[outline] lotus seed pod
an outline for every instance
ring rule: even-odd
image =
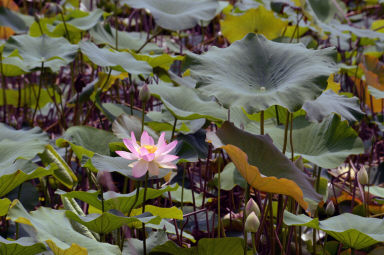
[[[357,178],[360,184],[363,185],[367,185],[368,183],[368,174],[364,166],[359,170],[359,172],[357,174]]]
[[[139,98],[142,102],[146,103],[150,98],[151,95],[147,84],[145,84],[140,90],[139,94]]]
[[[260,222],[258,218],[255,213],[256,212],[251,212],[247,218],[245,222],[245,230],[246,232],[250,232],[254,233],[257,232],[258,229],[260,225]]]
[[[335,212],[335,208],[333,203],[331,200],[327,205],[326,209],[326,213],[328,216],[332,216]]]
[[[260,210],[258,206],[255,201],[251,198],[247,203],[245,209],[246,217],[248,217],[251,212],[254,212],[259,218],[261,214],[260,211]]]

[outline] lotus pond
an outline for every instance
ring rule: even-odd
[[[384,254],[384,44],[384,0],[102,0],[22,1],[0,0],[0,250],[0,254],[111,255],[167,254],[174,255],[295,254],[299,255]]]

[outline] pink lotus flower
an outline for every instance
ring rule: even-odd
[[[145,175],[148,170],[149,172],[149,176],[159,176],[159,168],[167,168],[174,169],[178,167],[171,162],[179,158],[177,156],[168,154],[174,149],[177,144],[176,140],[168,144],[166,142],[164,137],[165,133],[163,132],[160,136],[156,145],[155,145],[152,136],[151,138],[145,130],[142,134],[140,141],[140,146],[137,142],[135,136],[133,132],[131,132],[131,138],[123,139],[124,144],[131,152],[131,153],[124,151],[115,151],[118,155],[129,160],[136,160],[138,161],[131,163],[133,176],[137,178]]]

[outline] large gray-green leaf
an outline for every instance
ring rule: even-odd
[[[147,223],[156,224],[160,223],[161,219],[160,217],[147,215],[143,217],[132,217],[120,216],[113,214],[109,212],[105,212],[101,214],[91,214],[84,216],[80,216],[70,211],[65,212],[66,217],[82,224],[92,231],[99,233],[109,233],[116,229],[120,228],[122,226],[126,225],[131,226],[135,223]]]
[[[309,177],[299,169],[274,145],[271,138],[267,135],[254,135],[237,128],[232,124],[228,122],[225,122],[220,129],[217,130],[216,134],[211,133],[206,137],[212,141],[215,147],[221,147],[222,145],[231,144],[243,150],[248,156],[249,165],[250,164],[258,167],[261,173],[266,176],[274,176],[277,178],[286,178],[295,182],[302,190],[305,198],[309,198],[315,201],[320,201],[321,197],[314,189]]]
[[[313,123],[306,120],[304,116],[299,116],[293,120],[293,130],[292,134],[293,146],[295,155],[300,155],[307,160],[324,168],[334,168],[339,166],[350,154],[359,154],[364,153],[364,147],[362,142],[355,130],[353,128],[349,127],[347,121],[341,121],[340,117],[335,114],[326,118],[320,123]],[[275,145],[282,150],[284,139],[284,129],[283,125],[277,126],[273,124],[265,125],[265,132],[269,134],[273,139]],[[246,130],[256,134],[259,133],[259,124],[253,123],[246,127]],[[291,150],[288,143],[286,155],[290,155]]]
[[[198,94],[196,90],[191,88],[185,87],[176,87],[171,84],[161,83],[157,85],[153,85],[149,86],[151,94],[160,99],[171,113],[179,119],[188,120],[198,119],[202,118],[206,118],[212,121],[221,121],[227,119],[227,111],[223,108],[216,102],[209,98]]]
[[[74,243],[87,249],[89,255],[118,255],[122,253],[118,247],[107,243],[103,243],[87,237],[75,231],[72,227],[69,219],[65,217],[65,210],[55,210],[50,208],[42,207],[30,213],[28,213],[19,202],[13,207],[11,208],[8,215],[12,220],[23,224],[27,224],[26,229],[31,235],[35,236],[38,241],[43,242],[50,240],[54,242],[60,249],[67,249]]]
[[[150,11],[158,25],[166,29],[175,31],[188,29],[200,24],[201,21],[209,21],[215,17],[218,4],[217,0],[197,0],[193,1],[185,0],[143,0],[139,1],[131,0],[124,0],[120,3],[124,3],[134,8],[146,9]]]
[[[44,151],[45,146],[49,141],[48,137],[40,128],[36,127],[32,129],[28,130],[16,130],[0,122],[0,168],[3,172],[3,170],[10,167],[18,158],[31,159],[35,157],[37,153]]]
[[[306,226],[308,227],[322,230],[347,246],[356,249],[363,249],[380,242],[384,242],[384,221],[380,219],[364,217],[347,213],[342,214],[319,222],[317,218],[313,219],[305,215],[294,215],[285,210],[284,215],[284,224],[291,226]]]
[[[132,115],[122,114],[113,122],[112,126],[112,130],[115,135],[119,138],[122,139],[131,137],[131,132],[133,132],[137,140],[141,137],[141,120],[137,117]],[[146,126],[144,126],[144,130],[146,130],[150,136],[156,140],[158,136],[155,131],[154,131],[150,128]]]
[[[110,151],[109,150],[109,143],[114,142],[119,142],[120,140],[110,132],[103,130],[87,126],[73,126],[66,130],[63,137],[67,140],[73,143],[73,144],[81,146],[90,151],[105,155],[109,155]]]
[[[0,9],[0,26],[10,27],[13,30],[17,33],[22,33],[27,32],[28,28],[26,24],[22,18],[20,18],[19,14],[3,6],[1,6]]]
[[[155,247],[160,245],[168,241],[169,240],[166,232],[161,230],[159,231],[154,231],[149,234],[149,236],[146,240],[146,251],[149,252]],[[143,241],[133,238],[128,238],[124,243],[123,251],[123,255],[133,255],[144,254],[143,249]]]
[[[248,34],[241,40],[224,49],[213,47],[204,55],[188,54],[187,60],[190,64],[192,78],[197,78],[199,90],[208,96],[214,96],[225,106],[242,106],[247,112],[252,113],[264,110],[273,105],[281,105],[293,112],[299,109],[305,101],[312,100],[321,94],[322,90],[326,88],[326,81],[330,74],[336,71],[334,63],[330,55],[335,51],[331,48],[316,50],[307,49],[301,44],[290,44],[273,42],[268,40],[263,35]]]
[[[327,90],[322,94],[314,101],[308,101],[304,103],[303,108],[307,113],[307,118],[312,121],[316,121],[320,122],[326,117],[334,113],[338,114],[344,119],[351,121],[356,121],[356,117],[361,116],[364,114],[360,109],[358,102],[359,99],[356,97],[349,98],[345,96],[339,95],[335,93],[331,90]]]
[[[106,67],[110,67],[118,71],[124,71],[133,74],[141,74],[148,75],[152,72],[152,68],[149,64],[144,61],[138,61],[130,54],[126,52],[120,52],[105,48],[99,48],[94,44],[90,42],[81,42],[79,43],[82,53],[84,54],[95,64],[99,66]]]
[[[225,166],[220,175],[220,189],[227,190],[231,190],[237,185],[245,189],[247,185],[247,183],[238,170],[237,170],[235,165],[231,162]],[[213,181],[216,187],[219,187],[218,182],[218,174],[215,174],[214,179]]]
[[[41,243],[37,243],[35,242],[30,238],[24,237],[14,241],[10,241],[0,236],[0,254],[24,255],[26,254],[30,255],[34,255],[35,254],[40,253],[46,250],[45,245]]]
[[[136,190],[128,194],[122,194],[111,191],[106,192],[103,194],[104,202],[104,210],[107,211],[114,209],[120,211],[124,213],[128,213],[130,209],[141,205],[143,201],[144,194],[144,190],[142,187],[139,191],[139,197],[135,203]],[[67,193],[63,191],[57,191],[56,193],[63,196],[70,198],[74,198],[79,199],[100,210],[102,209],[102,203],[99,197],[99,192],[94,190],[87,191],[73,191]],[[147,189],[146,200],[154,199],[160,196],[165,192],[176,190],[178,187],[178,185],[174,185],[170,186],[166,186],[162,188],[158,189],[154,189],[150,188]]]
[[[16,36],[12,36],[6,43],[4,49],[4,55],[7,56],[17,49],[19,55],[23,60],[25,65],[31,69],[36,68],[40,68],[43,61],[45,67],[50,67],[54,72],[58,71],[60,67],[64,66],[71,62],[75,57],[78,50],[78,46],[70,44],[66,39],[62,38],[52,38],[45,35],[38,37],[32,37],[28,35],[20,35]]]
[[[146,41],[147,37],[147,33],[133,32],[118,31],[118,49],[130,49],[136,51],[142,47]],[[107,44],[112,47],[115,47],[116,41],[116,30],[108,26],[105,27],[101,24],[97,24],[91,31],[90,29],[90,34],[94,41],[98,44]],[[149,43],[140,51],[143,53],[149,53],[151,52],[160,54],[164,51],[154,43]]]

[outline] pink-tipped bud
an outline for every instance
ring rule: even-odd
[[[151,95],[147,84],[146,84],[140,89],[139,93],[139,97],[140,101],[144,102],[145,103],[150,99]]]
[[[245,214],[247,218],[249,216],[251,212],[254,212],[259,218],[261,214],[260,211],[260,210],[258,206],[255,201],[251,198],[247,203],[245,207]]]
[[[363,185],[367,185],[368,183],[368,174],[364,166],[359,170],[359,172],[357,174],[357,178],[360,184]]]
[[[332,201],[331,201],[327,204],[326,209],[326,211],[325,209],[327,215],[330,216],[331,216],[335,213],[335,209],[334,205]]]
[[[260,225],[260,222],[258,218],[255,213],[256,212],[251,212],[246,219],[245,223],[245,227],[244,227],[246,232],[249,232],[256,233]]]

